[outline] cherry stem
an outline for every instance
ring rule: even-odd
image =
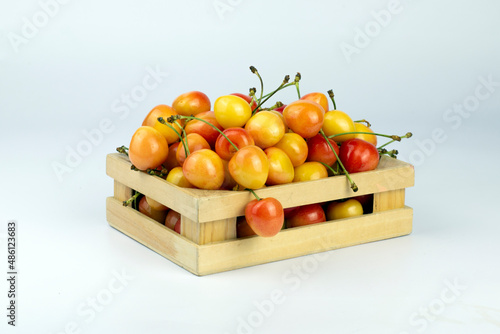
[[[287,87],[296,84],[293,82],[289,83],[290,77],[289,75],[286,75],[283,80],[283,81],[279,87],[277,88],[279,89]],[[269,93],[264,95],[263,97],[266,98],[275,93],[276,92],[271,92]]]
[[[168,174],[168,170],[165,167],[161,166],[161,171],[157,169],[152,169],[142,170],[138,169],[135,165],[131,165],[131,170],[136,171],[144,172],[150,175],[155,175],[163,178],[164,177]]]
[[[351,132],[347,132],[336,134],[329,136],[328,137],[328,138],[332,138],[343,135],[354,134],[364,134],[380,136],[388,138],[390,138],[394,141],[401,141],[401,138],[406,138],[405,136],[401,137],[396,135],[389,135],[376,133],[370,132],[358,131],[355,131]]]
[[[399,153],[398,150],[394,149],[390,151],[387,151],[384,147],[384,149],[379,150],[379,154],[381,155],[384,154],[389,156],[393,158],[397,158],[397,154]]]
[[[213,124],[203,119],[193,116],[175,115],[171,115],[173,116],[168,117],[167,121],[170,122],[176,122],[177,118],[178,119],[197,120],[203,122],[216,130],[233,146],[236,151],[239,151],[239,149],[222,131]]]
[[[352,188],[353,192],[357,192],[358,191],[358,187],[357,186],[351,178],[349,174],[342,163],[336,152],[333,148],[330,142],[324,132],[323,129],[320,129],[320,133],[326,141],[332,151],[336,157],[338,163],[344,172],[351,185],[351,190]]]
[[[277,108],[279,108],[283,106],[283,103],[281,101],[277,101],[276,104],[268,108],[264,108],[260,110],[269,110],[267,111],[273,110]]]
[[[363,120],[357,120],[353,122],[358,123],[366,123],[366,126],[370,128],[371,127],[371,123],[365,119],[361,119]]]
[[[176,119],[174,122],[180,129],[181,127],[182,133],[182,137],[180,138],[182,142],[182,138],[184,138],[185,144],[183,143],[186,153],[186,157],[190,155],[190,152],[187,139],[187,135],[185,131],[185,123],[184,126],[182,126],[180,125]]]
[[[255,96],[256,92],[256,87],[255,89],[254,87],[249,89],[249,95],[251,98],[251,99],[255,104],[255,106],[258,106],[253,110],[252,111],[252,117],[255,114],[258,109],[259,103],[259,102],[262,98],[262,96],[261,95],[261,99],[257,100]],[[249,103],[251,107],[251,104],[252,102]]]
[[[386,146],[394,142],[395,141],[399,141],[403,138],[408,138],[412,137],[412,133],[410,132],[407,133],[403,136],[398,137],[401,139],[397,140],[393,139],[382,145],[377,148],[379,151],[385,147]]]
[[[136,192],[134,195],[127,200],[125,201],[123,201],[123,206],[128,206],[134,201],[135,201],[140,194],[139,192]]]
[[[282,89],[289,86],[294,85],[295,85],[295,81],[291,83],[288,83],[289,79],[289,75],[286,75],[283,81],[277,89],[268,94],[263,96],[264,100],[259,103],[254,109],[252,112],[252,115],[268,100],[276,93]]]
[[[337,110],[336,103],[335,104],[334,94],[332,89],[330,89],[329,91],[328,89],[328,94],[330,98],[332,101],[334,108],[334,110]]]
[[[147,173],[150,175],[155,175],[159,177],[163,178],[168,174],[168,170],[162,167],[162,170],[160,171],[156,169],[147,169],[146,172]]]
[[[258,76],[261,86],[261,91],[260,98],[258,100],[259,104],[262,99],[263,95],[264,87],[263,81],[260,75],[257,70],[254,66],[250,66],[250,70],[255,74]]]
[[[127,155],[127,157],[129,156],[127,151],[129,150],[128,148],[123,145],[121,147],[117,147],[116,150],[117,152]]]
[[[299,82],[301,78],[301,75],[298,71],[295,77],[294,83],[297,91],[298,97],[300,100],[301,96],[299,86]]]
[[[253,88],[249,88],[249,96],[252,97],[253,100],[256,101],[255,97],[256,89],[255,87],[251,87]]]
[[[257,99],[255,97],[255,92],[256,94],[255,88],[250,88],[249,91],[250,91],[249,96],[250,96],[252,101],[250,102],[250,106],[252,102],[256,105],[258,105],[259,104]]]
[[[256,194],[254,190],[248,188],[244,189],[247,190],[252,193],[255,198],[259,201],[262,199]]]
[[[339,168],[339,164],[337,163],[336,165],[335,163],[336,169],[337,174],[340,174]]]
[[[333,175],[337,175],[340,174],[336,171],[329,165],[323,162],[319,161],[317,161],[323,165],[332,172]]]
[[[186,143],[183,139],[182,135],[171,125],[166,122],[163,117],[160,117],[156,120],[162,124],[167,126],[175,132],[179,138],[181,143],[182,143],[186,153],[186,157],[187,156],[190,154],[189,149],[187,143],[187,137],[186,139]]]
[[[292,83],[288,83],[282,86],[280,86],[279,90],[283,89],[287,87],[295,85],[295,82],[290,82]],[[278,89],[274,91],[263,96],[264,99],[265,97],[267,101],[267,98],[275,94],[278,90]]]

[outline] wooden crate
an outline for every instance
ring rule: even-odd
[[[368,194],[374,194],[373,212],[359,217],[335,220],[322,223],[282,230],[276,236],[269,238],[255,236],[236,239],[236,217],[244,215],[245,205],[255,197],[247,191],[215,191],[180,188],[158,177],[131,170],[131,164],[126,156],[116,153],[107,155],[106,168],[107,174],[114,179],[114,196],[107,198],[107,219],[110,225],[168,259],[196,275],[204,275],[296,257],[410,234],[412,230],[413,209],[405,205],[405,188],[414,186],[414,168],[409,163],[383,156],[376,170],[350,175],[360,189],[357,193],[353,193],[345,176],[337,176],[318,180],[268,187],[256,191],[260,197],[275,197],[281,202],[284,208],[322,202]],[[121,202],[131,197],[133,189],[181,213],[181,235],[129,207],[124,207]]]

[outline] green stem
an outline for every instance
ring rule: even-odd
[[[326,141],[328,144],[330,148],[335,155],[338,163],[344,172],[351,185],[351,189],[355,192],[359,191],[357,186],[351,178],[349,174],[342,163],[338,156],[336,152],[333,148],[327,137],[323,131],[321,128],[320,133]]]
[[[299,84],[301,77],[301,75],[298,71],[295,77],[295,80],[294,81],[298,96],[298,99],[302,98],[301,97],[299,86]]]
[[[294,82],[289,83],[290,77],[289,75],[286,75],[283,80],[283,81],[280,86],[281,88],[285,88],[289,86],[294,85]],[[271,92],[264,95],[263,98],[266,98],[275,93],[273,92]]]
[[[382,145],[377,148],[379,151],[386,146],[398,140],[392,139],[393,140],[389,141],[386,143]],[[411,134],[413,133],[409,132],[403,136],[400,137],[400,139],[405,138],[409,138],[413,135]]]
[[[371,127],[371,123],[364,119],[360,120],[353,121],[356,123],[366,123],[366,126],[370,128]]]
[[[338,172],[333,169],[332,167],[325,163],[320,161],[317,161],[323,165],[332,172],[333,175],[338,175]]]
[[[277,101],[276,104],[268,108],[264,108],[260,110],[269,110],[267,111],[273,110],[275,109],[283,106],[283,103],[281,101]]]
[[[187,135],[183,126],[180,125],[177,120],[173,122],[175,124],[180,128],[181,128],[182,133],[182,137],[180,138],[183,143],[184,149],[185,149],[185,153],[186,159],[190,154],[190,152],[188,144]],[[183,139],[184,137],[184,141]]]
[[[295,82],[291,82],[291,83],[284,84],[280,89],[283,89],[287,87],[295,85]],[[264,95],[263,98],[267,98],[276,93],[275,92],[275,91],[269,93]]]
[[[393,158],[397,158],[398,150],[394,149],[390,151],[388,151],[385,149],[381,149],[380,151],[379,149],[379,154],[382,155],[387,155]]]
[[[394,141],[400,141],[402,137],[395,135],[389,135],[376,133],[370,132],[356,131],[352,131],[354,132],[347,132],[336,134],[329,136],[328,137],[328,138],[332,138],[343,135],[354,134],[364,134],[380,136],[388,138],[390,138]]]
[[[171,122],[176,122],[177,118],[178,119],[197,120],[203,122],[216,130],[233,146],[236,151],[239,151],[239,149],[222,131],[213,124],[203,119],[193,116],[175,115],[171,115],[167,120],[168,122],[173,121]]]
[[[248,188],[244,189],[247,190],[252,193],[255,198],[259,201],[262,199],[256,194],[254,190]]]
[[[290,85],[283,85],[285,86],[281,86],[270,94],[269,95],[269,96],[262,101],[256,106],[252,112],[252,115],[255,114],[256,111],[276,93],[280,90]]]
[[[186,138],[186,143],[183,139],[182,135],[171,125],[167,123],[163,117],[160,117],[156,120],[162,124],[167,126],[175,132],[179,138],[183,146],[186,153],[186,157],[190,154],[189,149],[187,144],[187,140]],[[184,130],[183,127],[182,129]],[[180,126],[179,128],[181,128]]]
[[[249,91],[250,92],[249,95],[250,96],[252,101],[253,101],[255,106],[257,106],[256,108],[252,110],[252,116],[256,113],[259,108],[259,106],[262,104],[258,103],[261,101],[262,97],[258,100],[257,100],[255,96],[256,90],[255,88],[250,88]],[[252,102],[250,102],[250,106],[252,106]]]
[[[250,102],[250,106],[251,105],[253,101],[254,105],[257,105],[255,106],[259,105],[259,103],[257,99],[256,100],[255,96],[251,96],[252,102]]]
[[[334,110],[337,110],[336,104],[335,102],[333,90],[329,90],[328,93],[330,98],[331,98],[334,108]]]
[[[252,112],[252,115],[268,100],[276,93],[282,89],[289,86],[294,85],[295,85],[295,82],[289,83],[288,84],[289,78],[289,77],[290,76],[286,75],[283,81],[278,88],[263,97],[264,99],[263,101],[259,101],[261,102],[256,106]]]
[[[261,92],[259,100],[258,99],[259,104],[262,99],[263,95],[264,87],[263,81],[260,75],[257,70],[254,66],[250,66],[250,70],[255,74],[258,76],[261,86]]]
[[[163,178],[168,174],[168,170],[167,170],[164,168],[162,168],[162,170],[151,169],[147,169],[146,172],[147,174],[152,175],[159,176],[157,177]]]
[[[116,148],[117,153],[118,152],[126,155],[129,156],[128,152],[127,152],[129,149],[123,145],[120,147]]]
[[[135,201],[140,194],[139,192],[136,192],[132,197],[125,201],[123,201],[123,206],[128,206],[134,201]]]
[[[256,102],[256,106],[258,104],[256,98],[255,99],[256,88],[254,87],[250,88],[249,89],[249,96],[250,96],[252,100]]]
[[[383,149],[384,149],[384,147],[396,141],[392,140],[391,140],[382,145],[377,148],[379,151]]]

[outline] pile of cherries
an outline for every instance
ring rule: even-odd
[[[244,217],[238,217],[238,237],[256,234],[265,237],[275,236],[282,228],[288,228],[335,219],[350,217],[366,213],[370,206],[370,198],[365,196],[327,203],[284,209],[276,198],[260,198],[254,191],[263,187],[319,179],[342,174],[346,176],[354,193],[359,190],[348,174],[374,170],[377,166],[382,153],[396,158],[397,150],[388,151],[385,147],[392,142],[411,137],[411,133],[402,136],[374,133],[367,120],[354,120],[346,113],[337,109],[332,89],[326,93],[314,92],[301,96],[299,85],[302,76],[298,72],[293,81],[287,75],[279,86],[269,93],[264,94],[264,82],[255,67],[251,66],[251,70],[260,80],[260,95],[255,88],[251,88],[248,95],[235,93],[218,97],[213,104],[207,95],[198,91],[190,91],[175,98],[171,105],[162,104],[155,107],[147,114],[142,124],[132,136],[129,147],[121,146],[116,150],[129,156],[133,169],[161,177],[179,187],[190,187],[211,190],[250,191],[256,198],[247,204]],[[137,209],[180,233],[180,214],[153,200],[137,193],[123,205],[138,202]],[[291,86],[297,89],[297,100],[284,104],[279,101],[269,107],[265,107],[266,102],[279,91]],[[390,139],[384,144],[377,147],[377,135]],[[329,97],[334,106],[330,110]]]

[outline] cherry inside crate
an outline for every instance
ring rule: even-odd
[[[359,192],[353,192],[346,177],[341,175],[318,180],[266,187],[255,191],[261,198],[274,197],[280,201],[284,208],[348,198],[366,194],[373,194],[373,212],[359,216],[281,230],[276,236],[268,238],[257,236],[236,238],[236,220],[238,216],[243,216],[246,204],[254,198],[249,191],[204,190],[178,187],[159,177],[132,170],[130,161],[124,154],[112,153],[107,156],[106,167],[107,175],[114,179],[114,196],[106,198],[107,220],[111,226],[194,274],[200,276],[331,250],[406,235],[412,232],[413,209],[405,205],[405,188],[414,186],[414,169],[412,165],[383,155],[376,170],[351,174],[351,178],[359,186]],[[133,189],[181,213],[181,235],[130,207],[123,206],[122,202],[132,197]]]

